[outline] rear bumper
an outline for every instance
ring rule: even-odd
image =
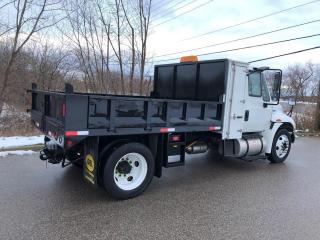
[[[51,163],[59,163],[64,160],[65,156],[63,145],[63,139],[58,137],[59,138],[55,139],[49,136],[45,136],[44,141],[44,147],[40,152],[40,159],[44,161],[47,161]]]

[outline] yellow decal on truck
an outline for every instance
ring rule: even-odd
[[[93,156],[90,154],[88,154],[85,159],[86,165],[87,170],[92,173],[93,172],[95,168],[95,164]]]

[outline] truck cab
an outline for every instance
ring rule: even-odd
[[[235,61],[231,61],[228,84],[226,91],[226,107],[230,110],[225,112],[224,121],[224,125],[222,137],[227,147],[223,154],[231,156],[241,157],[245,152],[245,156],[254,156],[261,146],[261,151],[273,162],[283,162],[289,151],[289,141],[292,143],[295,139],[294,135],[295,123],[293,119],[283,112],[282,108],[279,104],[281,89],[282,71],[279,69],[271,69],[267,67],[255,68],[250,68],[249,64]],[[254,146],[250,150],[250,141]],[[282,129],[281,134],[278,131]],[[248,136],[251,140],[247,140]],[[276,136],[277,132],[279,136]]]

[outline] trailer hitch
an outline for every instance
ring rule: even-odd
[[[56,152],[51,151],[47,148],[42,148],[44,149],[40,150],[40,159],[43,161],[47,161],[52,164],[56,164],[61,163],[62,160],[63,162],[63,157],[59,154],[54,153]]]

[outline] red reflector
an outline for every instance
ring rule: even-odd
[[[65,136],[77,136],[78,135],[78,131],[66,131],[65,134]]]
[[[65,117],[66,110],[66,106],[64,102],[61,107],[62,109],[62,117]]]
[[[67,146],[71,146],[73,144],[72,140],[67,140],[66,143]]]
[[[164,133],[167,132],[168,132],[167,129],[168,128],[160,128],[160,132]]]

